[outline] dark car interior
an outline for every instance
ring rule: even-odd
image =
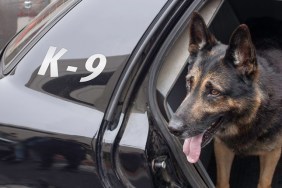
[[[256,30],[260,30],[260,33],[252,33],[253,39],[257,37],[274,37],[280,47],[282,46],[282,1],[276,0],[251,0],[247,1],[243,0],[228,0],[223,2],[217,10],[209,23],[209,28],[219,41],[225,44],[228,44],[229,38],[232,33],[237,26],[242,23],[246,23],[252,32]],[[248,156],[244,157],[236,156],[232,167],[230,183],[231,187],[256,187],[258,182],[259,172],[259,158],[255,156]],[[159,93],[158,92],[160,108],[166,119],[169,119],[173,111],[174,113],[186,95],[185,80],[185,75],[188,73],[185,65],[180,71],[177,77],[173,83],[166,96]],[[216,167],[213,147],[213,143],[211,143],[202,150],[201,161],[213,182],[215,183],[216,177]],[[273,178],[272,188],[282,187],[282,181],[281,177],[282,171],[282,161],[281,158]],[[272,23],[271,28],[271,32],[263,30],[265,22]]]

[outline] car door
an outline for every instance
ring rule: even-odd
[[[163,9],[160,15],[142,37],[143,43],[139,43],[129,60],[130,64],[126,67],[122,76],[117,85],[119,86],[114,92],[114,94],[105,116],[105,121],[97,137],[98,141],[95,147],[100,150],[98,158],[98,163],[105,185],[111,186],[112,182],[121,183],[129,187],[213,187],[213,184],[207,176],[201,176],[207,173],[201,166],[195,166],[187,163],[187,160],[181,155],[182,151],[179,141],[169,134],[165,123],[163,122],[165,114],[160,113],[159,99],[155,96],[159,94],[156,90],[156,81],[159,75],[160,66],[163,62],[159,57],[166,58],[167,53],[163,53],[162,49],[172,49],[173,39],[179,37],[191,15],[192,11],[200,9],[204,3],[203,1],[169,1]],[[153,185],[146,184],[143,182],[149,178],[148,171],[152,175]],[[216,11],[217,3],[211,11]],[[118,178],[114,179],[116,174]]]
[[[219,9],[223,5],[223,1],[219,0],[211,0],[213,1],[200,2],[189,11],[188,9],[182,18],[179,21],[167,38],[157,55],[152,66],[148,80],[148,97],[151,116],[154,122],[152,126],[156,126],[163,136],[172,152],[172,156],[176,158],[179,167],[185,176],[181,178],[186,178],[192,182],[192,187],[214,187],[214,183],[207,171],[206,167],[210,164],[214,165],[212,157],[212,145],[208,145],[204,150],[201,157],[201,160],[195,164],[188,163],[187,159],[182,150],[182,140],[175,137],[169,132],[167,126],[172,114],[174,113],[186,95],[186,81],[185,77],[187,73],[187,60],[189,55],[188,50],[189,38],[188,34],[189,22],[192,12],[195,11],[199,12],[204,18],[207,24],[210,25]]]

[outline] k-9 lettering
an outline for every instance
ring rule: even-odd
[[[63,48],[56,54],[55,55],[56,47],[50,46],[45,57],[41,66],[38,72],[38,75],[43,75],[47,72],[49,65],[50,67],[50,77],[58,77],[58,61],[67,51],[67,50]],[[87,76],[80,79],[80,82],[86,82],[91,80],[95,78],[100,74],[101,74],[104,69],[106,65],[106,58],[104,55],[100,54],[95,54],[90,57],[86,60],[85,67],[87,71],[91,72],[91,74]],[[77,67],[71,66],[67,66],[67,71],[71,72],[75,72],[77,71]],[[100,59],[99,60],[98,66],[94,67],[93,68],[93,64],[96,59]]]

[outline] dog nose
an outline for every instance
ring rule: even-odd
[[[170,121],[168,125],[168,128],[170,132],[176,136],[180,136],[184,131],[184,124],[182,119],[176,116],[173,116]]]

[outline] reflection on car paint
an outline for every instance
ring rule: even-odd
[[[98,180],[92,175],[95,171],[94,166],[95,164],[92,158],[92,154],[90,143],[87,138],[79,137],[69,137],[62,135],[61,136],[54,134],[40,131],[36,131],[25,129],[12,128],[11,126],[5,126],[1,125],[1,130],[0,134],[1,138],[0,143],[0,160],[1,170],[5,170],[5,176],[1,175],[0,180],[0,185],[25,185],[29,187],[53,186],[72,187],[73,182],[78,187],[91,187],[95,186],[100,187],[94,182]],[[89,179],[86,181],[76,181],[79,179]],[[22,172],[20,176],[16,172]],[[22,171],[28,168],[28,171]]]
[[[80,82],[80,79],[89,75],[89,72],[86,70],[85,65],[86,59],[66,59],[58,60],[58,73],[59,77],[51,77],[48,70],[45,75],[38,75],[39,67],[35,69],[30,78],[25,85],[27,87],[43,93],[47,93],[60,98],[85,105],[89,107],[94,107],[102,111],[106,107],[106,103],[104,98],[110,94],[105,90],[107,86],[113,85],[117,78],[118,74],[119,67],[123,67],[125,61],[128,57],[128,55],[123,55],[121,56],[107,57],[107,63],[101,74],[97,77],[87,82]],[[68,66],[78,67],[78,70],[75,72],[67,71]],[[93,67],[97,66],[98,62],[94,61]],[[58,84],[64,87],[56,87]]]

